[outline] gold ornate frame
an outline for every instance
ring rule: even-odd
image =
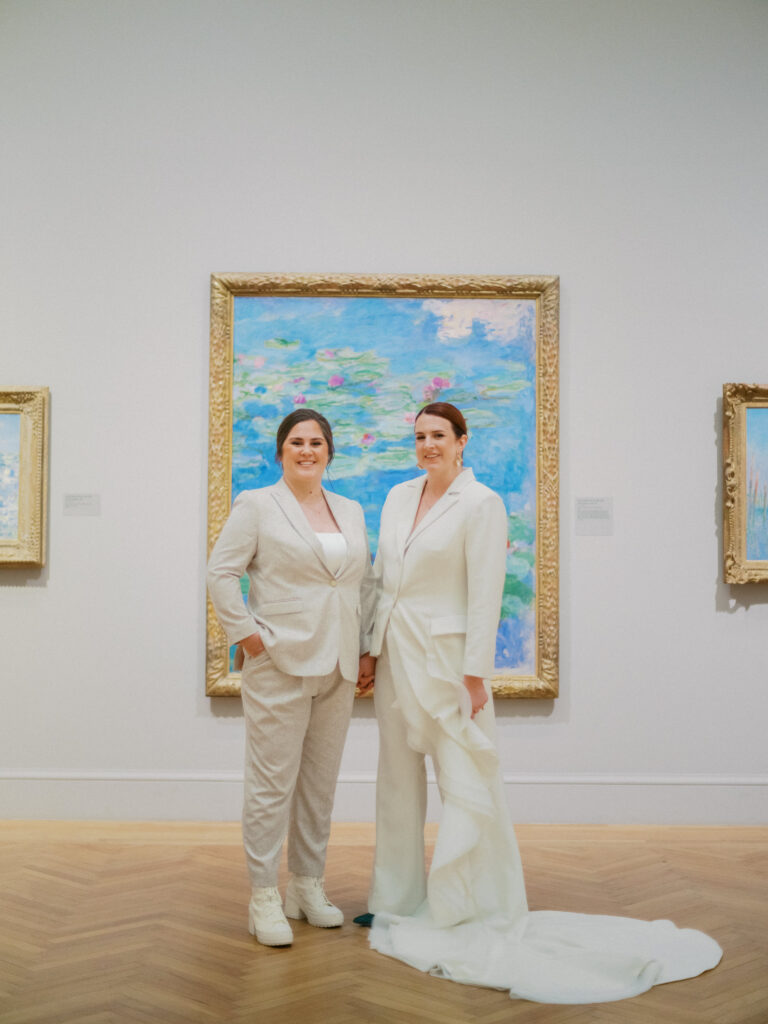
[[[723,464],[724,478],[723,535],[724,581],[728,583],[747,583],[768,581],[768,561],[748,560],[746,553],[747,531],[747,509],[748,501],[746,443],[746,412],[748,408],[768,408],[768,387],[741,383],[728,383],[723,386]]]
[[[357,296],[391,298],[511,298],[536,300],[537,485],[536,610],[537,652],[533,676],[501,675],[492,680],[495,696],[513,698],[552,698],[558,695],[559,583],[559,280],[556,276],[462,276],[214,274],[211,279],[208,514],[207,551],[211,551],[231,508],[232,373],[234,296]],[[210,696],[238,696],[240,691],[240,675],[229,671],[229,644],[207,597],[206,693]]]
[[[14,387],[0,390],[0,414],[20,415],[20,456],[18,498],[18,530],[16,539],[0,539],[0,565],[17,566],[21,565],[40,566],[45,565],[46,551],[47,480],[49,388],[45,387]]]

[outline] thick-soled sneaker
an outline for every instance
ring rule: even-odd
[[[323,928],[338,927],[343,924],[344,918],[342,911],[332,903],[325,894],[323,878],[308,876],[293,876],[288,884],[285,901],[285,912],[287,917],[298,920],[306,918],[311,925]]]
[[[269,946],[291,946],[293,939],[292,930],[285,916],[279,892],[276,887],[264,887],[262,888],[253,888],[249,909],[249,917],[248,928],[250,933],[255,936],[259,943]]]

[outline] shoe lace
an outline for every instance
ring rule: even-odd
[[[310,884],[311,888],[315,891],[317,898],[323,902],[326,906],[330,907],[334,906],[325,893],[323,879],[321,878],[312,878]]]
[[[285,923],[285,919],[282,904],[279,894],[276,890],[265,895],[262,903],[259,909],[260,915],[266,923],[271,924]]]

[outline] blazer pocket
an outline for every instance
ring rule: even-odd
[[[467,620],[466,616],[458,615],[450,615],[430,619],[430,632],[432,636],[439,636],[457,633],[466,634],[467,628]]]
[[[459,684],[463,679],[463,666],[466,641],[466,616],[445,616],[434,618],[430,621],[430,634],[427,650],[427,669],[434,678],[446,680]]]
[[[260,615],[266,617],[301,612],[303,609],[303,601],[300,599],[288,599],[259,605],[257,610]]]

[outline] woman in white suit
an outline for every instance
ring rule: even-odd
[[[393,488],[384,504],[375,569],[382,586],[369,653],[378,657],[374,693],[380,736],[376,813],[376,853],[368,908],[372,916],[371,946],[414,966],[457,981],[508,989],[512,996],[544,1002],[597,1002],[634,995],[659,982],[691,976],[716,965],[722,952],[716,942],[699,932],[678,930],[673,924],[550,912],[528,912],[521,861],[506,804],[494,740],[494,718],[488,678],[493,674],[496,637],[506,571],[507,519],[502,498],[476,480],[462,462],[468,436],[463,414],[449,403],[431,403],[415,419],[416,457],[426,475]],[[425,754],[432,759],[444,807],[429,875],[425,869],[423,833],[426,811]]]
[[[323,877],[335,785],[358,678],[363,690],[372,683],[372,661],[367,655],[375,592],[363,511],[358,503],[324,490],[321,481],[334,452],[330,424],[313,409],[299,409],[285,418],[276,432],[276,459],[282,464],[283,478],[273,486],[240,493],[209,559],[208,585],[214,607],[230,643],[239,643],[243,660],[241,689],[246,727],[246,748],[243,837],[252,890],[248,929],[264,945],[291,945],[293,935],[286,914],[322,928],[342,925],[343,913],[326,898]],[[290,877],[284,908],[277,887],[278,865],[287,832]],[[249,580],[247,603],[243,602],[239,580],[246,572]]]

